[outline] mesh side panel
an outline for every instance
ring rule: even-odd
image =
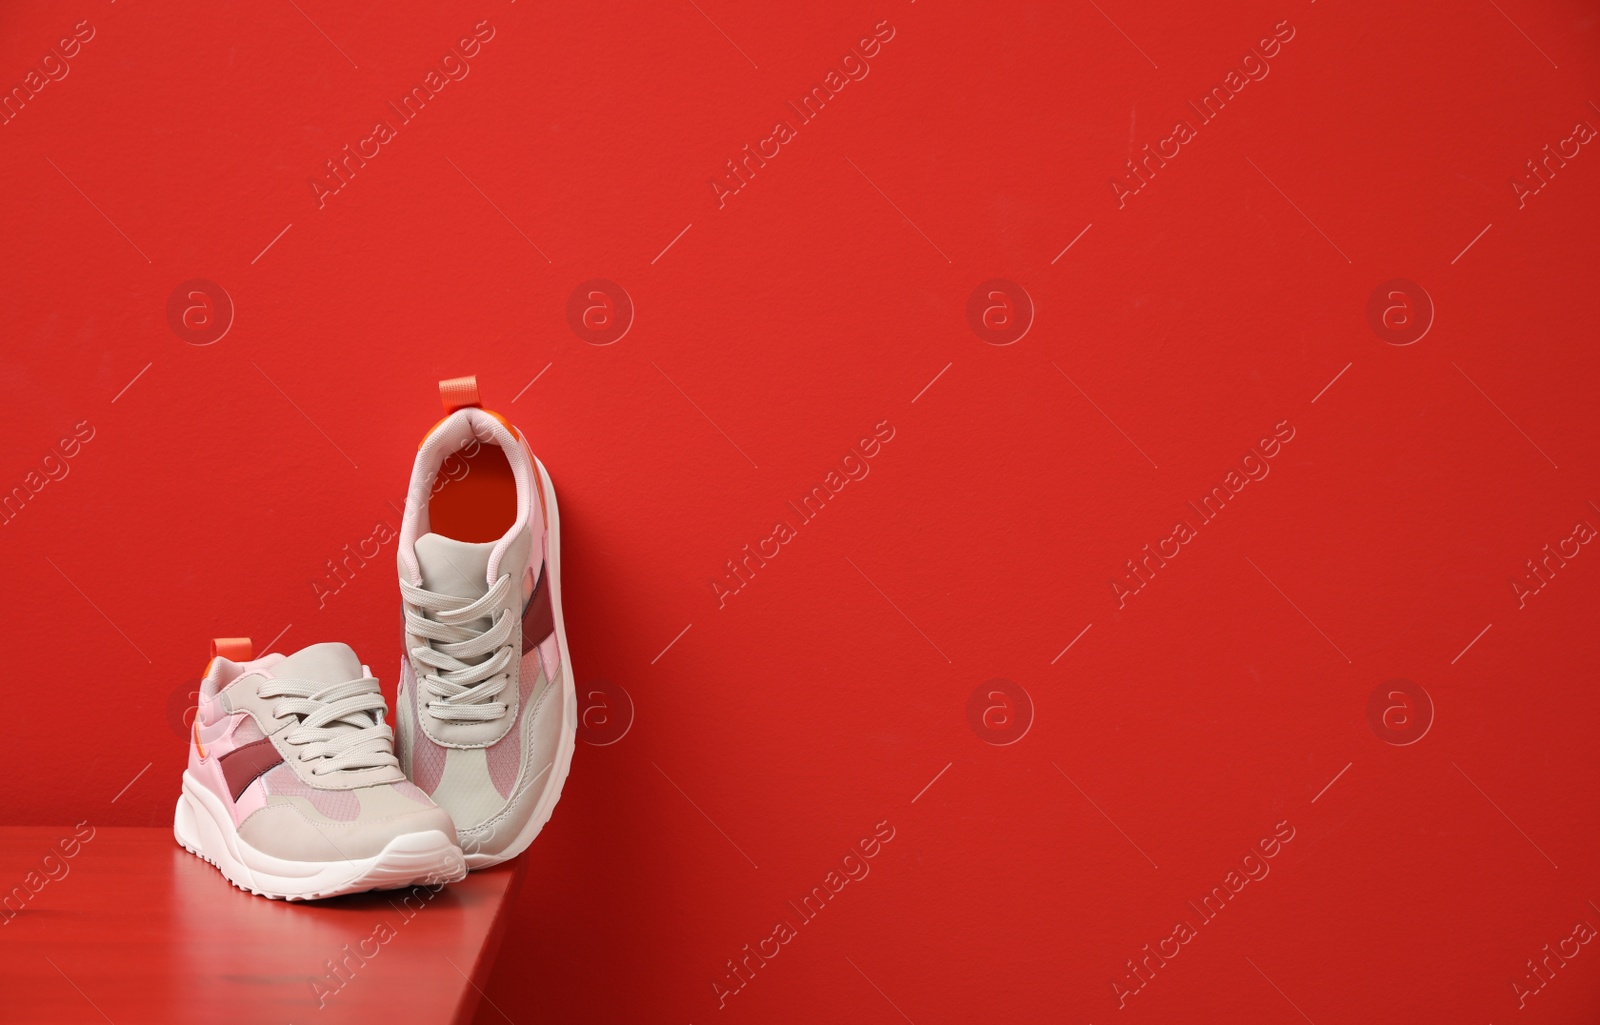
[[[439,787],[433,794],[434,800],[454,818],[458,830],[470,828],[499,813],[505,807],[505,799],[499,795],[488,777],[487,766],[481,749],[469,750],[455,750],[448,753],[456,760],[450,769],[451,779]],[[509,738],[501,743],[515,743]]]
[[[518,775],[522,762],[523,730],[514,730],[486,751],[486,759],[489,778],[495,789],[502,797],[509,797]]]
[[[433,807],[434,803],[425,792],[409,781],[402,781],[392,785],[397,792],[420,805]]]
[[[523,747],[527,743],[526,730],[522,728],[522,720],[532,716],[531,699],[544,678],[541,665],[542,657],[536,648],[522,658],[519,670],[520,719],[518,726],[485,752],[489,780],[502,797],[510,797],[523,761]]]
[[[420,699],[417,686],[409,688],[408,707],[403,713],[411,717],[411,743],[409,752],[412,781],[425,792],[431,794],[436,792],[443,774],[448,751],[432,742],[421,729],[417,703]]]
[[[353,791],[333,791],[314,789],[304,784],[289,765],[281,764],[260,777],[267,796],[301,797],[310,801],[319,813],[333,821],[351,821],[358,817],[360,809],[359,800]]]

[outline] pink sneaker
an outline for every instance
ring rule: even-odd
[[[376,889],[439,884],[463,879],[467,869],[449,816],[404,777],[392,748],[392,728],[384,722],[385,703],[377,682],[348,646],[338,643],[313,644],[290,656],[271,654],[252,661],[249,639],[216,639],[200,688],[188,763],[175,813],[174,836],[183,847],[214,865],[237,887],[273,899],[306,900]]]
[[[551,480],[522,435],[500,415],[480,409],[476,380],[469,377],[440,382],[448,416],[428,432],[415,459],[397,551],[406,643],[398,694],[398,751],[405,774],[452,816],[468,868],[483,868],[513,858],[528,847],[552,813],[568,773],[575,744],[576,696],[560,607],[559,518]]]

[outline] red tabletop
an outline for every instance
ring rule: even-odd
[[[479,1002],[521,870],[517,864],[480,872],[453,886],[354,895],[308,904],[267,900],[237,890],[213,868],[177,846],[168,828],[0,827],[0,1021],[31,1023],[244,1023],[469,1022]]]

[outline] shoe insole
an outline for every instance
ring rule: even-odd
[[[463,451],[449,455],[441,466],[429,504],[429,518],[432,532],[463,542],[481,543],[499,540],[515,523],[517,511],[516,485],[510,464],[501,448],[492,444],[480,444],[470,456]]]

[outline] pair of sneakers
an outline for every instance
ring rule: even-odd
[[[448,883],[521,854],[550,817],[569,769],[575,741],[576,698],[560,605],[558,513],[552,484],[521,433],[501,415],[482,409],[474,377],[439,383],[447,415],[422,439],[412,473],[397,546],[404,642],[394,730],[377,680],[348,645],[316,643],[293,654],[255,655],[247,638],[216,639],[199,690],[188,761],[175,814],[174,835],[183,847],[215,865],[236,887],[269,897],[302,901],[368,890]]]

